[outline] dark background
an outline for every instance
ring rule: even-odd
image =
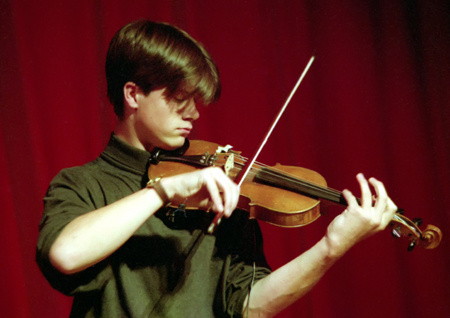
[[[68,317],[71,300],[51,288],[40,273],[34,261],[34,253],[45,190],[52,177],[65,167],[83,164],[95,158],[104,148],[115,121],[111,106],[107,100],[103,66],[109,40],[120,27],[133,20],[145,18],[172,23],[184,29],[206,46],[219,66],[224,92],[219,103],[203,108],[192,138],[232,145],[246,156],[250,155],[288,95],[311,55],[316,52],[317,58],[257,161],[271,165],[278,163],[301,166],[320,172],[332,188],[360,193],[354,176],[359,172],[383,180],[391,197],[411,218],[418,217],[441,228],[445,237],[436,250],[417,249],[408,254],[406,240],[394,240],[387,230],[360,243],[333,267],[310,293],[277,317],[406,317],[447,317],[450,313],[449,235],[450,171],[449,85],[450,81],[450,6],[448,1],[363,1],[359,0],[325,1],[200,0],[144,1],[119,0],[111,1],[24,1],[0,0],[0,196],[2,220],[0,226],[1,283],[0,312],[1,317]],[[284,229],[262,224],[267,256],[274,269],[308,249],[322,237],[330,220],[343,209],[337,208],[305,228]]]

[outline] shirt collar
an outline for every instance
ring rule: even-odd
[[[115,164],[120,165],[122,169],[141,174],[147,171],[148,167],[148,163],[151,156],[150,152],[143,150],[137,148],[129,144],[122,140],[113,133],[112,133],[108,144],[105,149],[101,155],[101,157],[107,161],[111,161]]]

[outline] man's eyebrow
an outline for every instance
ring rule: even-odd
[[[199,94],[197,90],[197,89],[188,90],[184,89],[183,89],[178,92],[178,93],[183,95],[184,98],[189,98],[194,97]]]

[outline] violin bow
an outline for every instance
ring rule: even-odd
[[[310,59],[303,71],[301,75],[284,104],[281,108],[274,120],[270,126],[267,132],[262,139],[260,143],[250,160],[248,160],[235,180],[235,183],[240,187],[248,174],[261,151],[265,145],[273,130],[277,124],[298,88],[313,62],[315,58],[314,54]],[[213,220],[211,224],[208,229],[208,233],[213,233],[216,227],[220,222],[223,216],[223,213],[218,213]]]

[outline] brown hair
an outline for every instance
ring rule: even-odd
[[[110,43],[106,59],[105,67],[107,83],[107,92],[116,114],[119,118],[123,118],[123,86],[129,81],[133,82],[141,88],[144,94],[148,94],[153,90],[163,87],[167,88],[167,97],[171,99],[186,83],[194,89],[194,94],[206,104],[216,101],[220,98],[221,86],[217,67],[207,51],[186,32],[171,25],[144,20],[133,22],[125,26],[116,33]]]

